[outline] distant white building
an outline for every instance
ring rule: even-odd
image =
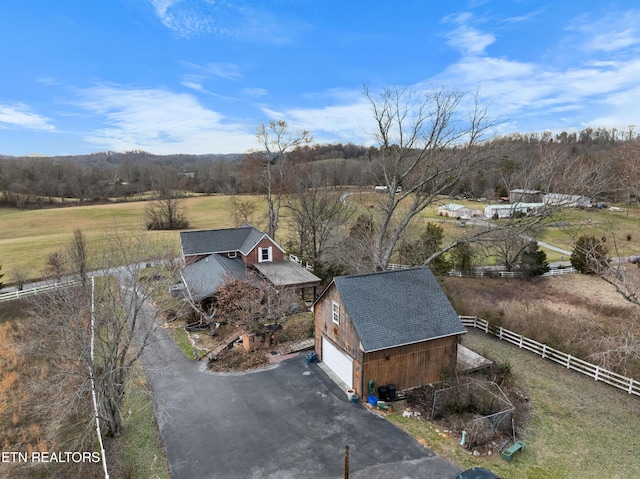
[[[545,204],[543,203],[519,203],[486,205],[484,212],[485,217],[497,219],[508,218],[512,217],[518,214],[528,215],[544,208]]]
[[[470,208],[463,205],[458,204],[454,203],[451,203],[440,206],[438,209],[438,215],[460,219],[469,219],[482,216],[482,211],[480,210]]]
[[[557,193],[550,193],[543,196],[543,202],[548,205],[558,206],[575,207],[591,207],[591,199],[584,196],[578,195],[573,195]]]

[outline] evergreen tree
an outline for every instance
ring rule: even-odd
[[[531,241],[523,252],[522,251],[521,264],[522,270],[525,277],[533,277],[542,275],[550,270],[546,253],[540,249],[536,241]]]
[[[578,237],[571,258],[571,263],[573,267],[581,273],[586,274],[594,274],[600,272],[607,267],[610,261],[608,257],[608,249],[604,243],[606,241],[606,237],[597,240],[594,236],[586,235]]]
[[[441,249],[444,238],[444,227],[430,221],[425,227],[419,238],[412,242],[407,242],[402,245],[399,252],[400,254],[401,262],[413,266],[423,265],[429,257]],[[449,271],[451,266],[444,256],[445,255],[441,255],[430,262],[430,266],[433,271],[437,273],[445,273]]]
[[[462,243],[451,249],[449,253],[451,258],[452,267],[464,274],[473,274],[475,270],[477,253],[470,243]]]

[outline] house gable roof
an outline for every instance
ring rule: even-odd
[[[358,334],[364,351],[368,352],[411,344],[443,337],[465,333],[466,331],[459,318],[428,266],[417,268],[359,275],[336,277],[333,282],[341,297],[344,305]]]
[[[216,253],[239,252],[246,256],[265,236],[277,247],[282,250],[268,235],[245,223],[242,227],[225,229],[192,231],[180,232],[180,239],[183,256],[203,255]]]
[[[229,258],[223,255],[212,254],[184,267],[182,271],[182,278],[193,300],[198,301],[210,296],[223,284],[231,277],[241,280],[245,280],[249,279],[250,270],[247,269],[240,258]]]

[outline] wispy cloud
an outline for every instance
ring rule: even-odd
[[[208,82],[219,80],[237,81],[243,78],[240,68],[236,64],[216,63],[210,63],[203,65],[197,65],[190,63],[184,63],[190,72],[184,74],[180,83],[186,87],[197,91],[229,100],[233,99],[226,96],[215,93],[205,86]]]
[[[604,16],[601,16],[594,19],[592,15],[582,15],[576,19],[568,26],[567,30],[577,32],[582,35],[584,49],[591,51],[612,52],[634,46],[640,45],[640,10],[629,10],[625,12],[611,12]]]
[[[539,16],[543,11],[543,9],[539,9],[530,12],[526,14],[517,16],[509,17],[503,20],[503,23],[512,24],[519,24],[528,22],[532,21],[535,17]]]
[[[138,149],[163,154],[178,153],[187,151],[201,154],[215,152],[242,152],[252,147],[255,142],[254,131],[247,131],[245,126],[227,120],[223,115],[202,106],[193,96],[157,89],[129,89],[118,86],[97,86],[83,91],[80,106],[98,116],[106,126],[91,133],[86,139],[88,143],[119,151]]]
[[[477,30],[472,15],[462,14],[446,17],[442,22],[456,25],[447,35],[448,44],[462,53],[462,58],[451,64],[440,74],[428,81],[459,87],[471,91],[479,90],[484,100],[491,104],[492,110],[504,121],[502,128],[509,128],[513,131],[531,131],[536,129],[561,128],[592,126],[618,127],[634,118],[628,104],[637,104],[640,96],[638,81],[640,77],[640,61],[635,50],[640,43],[640,12],[633,10],[596,18],[582,16],[569,22],[566,30],[570,36],[558,43],[551,55],[556,55],[564,60],[570,58],[574,61],[555,64],[546,57],[536,61],[520,61],[506,57],[493,57],[486,54],[484,49],[497,38],[491,33]],[[569,54],[579,50],[592,52],[582,63],[575,62],[576,54]],[[588,114],[585,105],[589,105]]]
[[[189,37],[204,35],[210,35],[237,40],[270,42],[279,43],[286,42],[299,31],[305,27],[305,23],[301,18],[291,22],[284,18],[276,18],[271,12],[270,1],[260,2],[253,2],[249,0],[224,1],[204,0],[149,0],[161,22],[168,28],[180,36]]]
[[[286,120],[291,128],[295,130],[306,130],[311,131],[316,142],[322,143],[327,142],[348,142],[364,144],[371,144],[372,138],[371,133],[374,126],[372,120],[370,103],[364,97],[360,90],[354,90],[349,93],[342,91],[340,98],[333,98],[332,92],[327,92],[327,96],[333,99],[333,105],[317,108],[295,108],[283,109],[276,111],[266,107],[262,110],[268,118]]]
[[[446,33],[447,43],[455,49],[460,51],[462,55],[479,55],[484,53],[487,47],[496,41],[496,37],[492,33],[484,32],[473,26],[473,15],[467,12],[463,12],[445,17],[442,22],[446,24],[449,23],[457,25],[454,29]]]
[[[9,128],[19,128],[44,131],[54,131],[55,127],[50,124],[50,120],[46,117],[37,114],[32,112],[29,107],[21,103],[10,105],[4,105],[0,104],[0,128],[6,129]]]

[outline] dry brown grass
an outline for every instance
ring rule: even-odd
[[[621,346],[629,332],[640,334],[639,314],[640,308],[626,301],[609,285],[596,277],[578,274],[570,274],[560,276],[530,280],[507,278],[442,278],[442,283],[457,312],[464,315],[476,315],[492,323],[586,360],[597,362],[593,359],[606,348],[615,347],[616,341]],[[598,361],[603,366],[633,377],[640,377],[640,360],[636,357],[629,357],[623,362],[602,356]]]

